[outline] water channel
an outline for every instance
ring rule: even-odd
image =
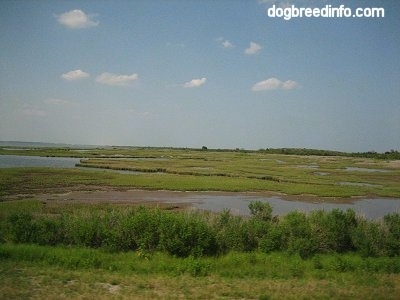
[[[301,197],[272,196],[266,193],[230,193],[208,192],[182,192],[160,191],[143,191],[133,190],[131,191],[108,191],[82,192],[76,191],[60,195],[42,195],[38,198],[45,200],[93,201],[114,202],[150,202],[183,203],[189,204],[196,209],[208,210],[219,212],[225,209],[229,209],[232,214],[243,215],[249,215],[248,204],[252,201],[260,201],[270,203],[273,209],[273,214],[278,215],[284,215],[291,211],[298,210],[298,211],[309,212],[315,210],[324,210],[329,211],[336,208],[343,210],[352,209],[358,214],[370,219],[378,219],[389,213],[396,212],[400,212],[400,199],[387,198],[355,199],[349,199],[313,198],[312,200]],[[75,164],[79,162],[80,158],[48,157],[5,155],[0,155],[0,168],[23,167],[41,167],[74,168]],[[100,169],[94,171],[105,171]]]

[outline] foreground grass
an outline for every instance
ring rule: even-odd
[[[29,245],[21,245],[1,244],[0,249],[0,298],[5,299],[38,298],[54,299],[64,298],[175,299],[179,298],[196,299],[212,298],[227,299],[311,299],[329,298],[334,299],[356,298],[361,299],[396,299],[400,292],[400,271],[391,267],[399,263],[393,258],[373,258],[363,259],[355,255],[324,255],[308,260],[280,253],[265,254],[261,253],[231,253],[220,257],[210,258],[190,258],[181,259],[159,253],[148,256],[140,252],[112,253],[90,249],[48,247]]]

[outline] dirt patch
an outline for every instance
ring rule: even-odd
[[[115,285],[107,283],[97,283],[96,285],[108,291],[109,293],[114,294],[118,294],[121,289],[122,288],[118,285]]]
[[[356,198],[320,197],[308,194],[296,195],[291,195],[275,192],[226,192],[206,191],[198,192],[190,191],[186,192],[161,190],[156,191],[142,190],[121,190],[103,189],[101,190],[79,191],[71,191],[66,193],[56,194],[37,194],[35,197],[45,202],[50,201],[56,201],[66,203],[100,203],[123,204],[134,204],[138,205],[145,204],[162,206],[166,208],[170,207],[183,208],[193,206],[197,203],[201,203],[203,198],[224,197],[229,201],[229,197],[236,198],[262,198],[264,199],[273,197],[291,201],[297,201],[313,203],[353,203]]]
[[[73,203],[98,204],[129,205],[136,205],[155,206],[162,209],[173,210],[182,210],[193,205],[189,200],[184,200],[184,192],[158,191],[132,190],[123,190],[101,189],[103,190],[79,191],[70,191],[65,193],[55,194],[38,194],[33,196],[47,204],[56,203],[60,203],[64,204]]]

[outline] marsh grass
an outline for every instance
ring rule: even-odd
[[[295,195],[308,194],[330,197],[344,197],[374,195],[388,197],[400,197],[400,170],[394,166],[389,167],[386,161],[363,158],[336,156],[309,156],[270,154],[262,152],[220,151],[199,151],[187,149],[117,148],[108,149],[91,149],[82,153],[72,149],[47,149],[31,151],[24,151],[34,154],[65,156],[69,153],[83,155],[87,158],[81,160],[79,167],[97,168],[95,170],[73,169],[23,168],[0,169],[0,197],[21,194],[38,193],[48,191],[63,191],[79,188],[89,189],[104,186],[122,189],[135,188],[155,190],[160,189],[186,191],[203,191],[207,190],[222,191],[275,191]],[[141,173],[138,174],[122,174],[111,172],[101,172],[101,170],[128,170]],[[386,172],[348,170],[347,167],[361,167],[365,169],[385,169]],[[340,184],[347,181],[348,185]]]
[[[197,189],[202,190],[202,185],[204,181],[194,177],[212,177],[213,181],[219,181],[219,185],[209,184],[208,188],[218,190],[232,190],[231,182],[239,182],[238,189],[244,191],[251,189],[260,190],[269,190],[278,191],[290,194],[314,194],[320,196],[328,196],[345,197],[375,194],[385,196],[398,196],[400,192],[397,182],[400,177],[400,171],[395,169],[386,169],[387,172],[361,172],[356,170],[350,171],[345,168],[361,166],[367,169],[384,168],[384,162],[375,160],[344,157],[332,157],[265,154],[258,152],[251,153],[219,152],[188,152],[184,155],[171,156],[164,160],[96,159],[81,160],[80,166],[112,169],[119,170],[127,170],[151,173],[161,172],[168,178],[171,183],[180,182],[190,190]],[[368,186],[346,186],[339,184],[343,181],[353,183],[366,183]],[[157,179],[160,183],[164,180],[155,174]],[[318,176],[318,172],[328,174],[324,176]],[[144,180],[140,183],[140,178],[138,184],[145,185]],[[187,185],[190,179],[192,184]]]

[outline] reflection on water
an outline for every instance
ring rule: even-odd
[[[248,206],[251,201],[258,201],[270,203],[274,215],[284,215],[292,211],[310,212],[316,210],[322,210],[329,211],[333,209],[339,209],[343,210],[352,209],[358,214],[370,219],[377,219],[394,212],[400,212],[400,199],[374,199],[350,200],[346,203],[343,203],[343,199],[337,199],[342,203],[329,202],[316,198],[316,202],[289,200],[276,196],[269,196],[264,193],[204,192],[190,192],[156,191],[131,190],[127,191],[97,191],[91,192],[77,191],[73,191],[66,194],[56,195],[38,195],[38,199],[45,200],[77,201],[92,202],[123,203],[159,203],[190,204],[194,209],[209,210],[215,212],[220,212],[228,208],[232,214],[239,215],[249,215],[250,213]]]
[[[381,218],[387,214],[394,212],[400,212],[400,199],[367,199],[357,200],[352,203],[310,202],[286,200],[282,198],[274,196],[270,197],[248,196],[242,194],[238,195],[212,196],[201,195],[190,197],[197,202],[193,205],[200,209],[209,210],[219,212],[225,209],[230,209],[233,214],[247,215],[251,214],[248,208],[250,201],[256,201],[269,202],[273,210],[273,214],[278,215],[284,215],[292,211],[310,212],[316,210],[321,210],[330,211],[334,209],[346,210],[351,209],[355,211],[356,213],[369,219],[376,219]]]

